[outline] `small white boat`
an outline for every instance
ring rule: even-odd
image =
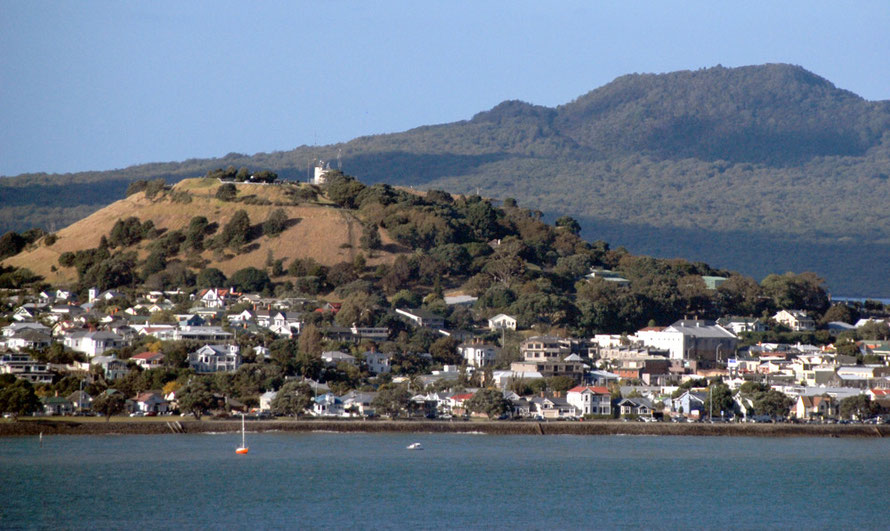
[[[417,442],[415,442],[407,446],[407,449],[412,450],[423,450],[421,443]]]

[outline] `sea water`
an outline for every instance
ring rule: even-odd
[[[249,455],[235,455],[241,434],[121,436],[45,436],[42,448],[37,438],[0,438],[0,528],[187,529],[225,528],[362,529],[771,528],[888,529],[890,518],[890,439],[865,439],[631,436],[514,436],[439,434],[248,433]],[[411,442],[421,442],[423,451],[406,450]]]

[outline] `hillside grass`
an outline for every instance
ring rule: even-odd
[[[218,179],[186,179],[174,186],[172,192],[188,192],[191,196],[191,203],[173,203],[171,193],[151,201],[140,192],[118,201],[57,232],[58,240],[51,246],[44,245],[42,240],[31,248],[4,261],[4,265],[27,268],[54,285],[73,284],[77,279],[75,269],[58,266],[58,258],[62,253],[97,247],[103,235],[107,236],[118,220],[133,216],[143,222],[151,220],[156,228],[168,231],[186,229],[194,216],[205,216],[210,223],[217,223],[220,231],[239,209],[246,211],[253,226],[260,232],[262,224],[274,209],[283,209],[289,218],[289,227],[276,237],[260,236],[248,244],[241,255],[228,248],[221,254],[207,249],[199,256],[208,261],[207,267],[218,268],[228,276],[241,269],[252,266],[263,269],[270,251],[275,260],[283,259],[285,267],[295,258],[313,258],[320,263],[330,266],[345,261],[352,262],[358,253],[363,253],[369,267],[392,262],[397,254],[409,251],[395,243],[383,229],[379,230],[384,248],[370,253],[361,249],[360,240],[363,224],[356,212],[341,209],[325,199],[286,206],[292,200],[284,195],[285,186],[246,184],[238,184],[238,197],[250,196],[273,203],[268,205],[227,202],[217,199],[214,194],[220,185]],[[135,247],[141,260],[146,257],[151,240],[144,240]]]

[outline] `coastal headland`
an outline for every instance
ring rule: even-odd
[[[840,424],[815,425],[811,424],[766,423],[762,424],[718,423],[652,423],[600,421],[584,422],[424,421],[399,421],[377,420],[373,421],[299,420],[261,420],[247,422],[248,432],[311,432],[315,431],[381,433],[480,433],[500,435],[642,435],[709,436],[797,437],[890,437],[890,425]],[[51,435],[167,434],[174,433],[215,433],[240,431],[241,423],[236,420],[141,421],[127,420],[114,420],[107,422],[98,419],[86,421],[63,419],[28,419],[16,422],[0,422],[0,437]]]

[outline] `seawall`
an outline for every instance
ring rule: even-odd
[[[890,425],[831,424],[821,425],[794,424],[676,423],[651,423],[604,421],[581,422],[475,421],[398,421],[376,420],[372,421],[352,420],[260,420],[247,422],[247,432],[279,431],[284,432],[309,432],[316,431],[390,433],[481,433],[507,435],[643,435],[710,436],[800,437],[890,437]],[[98,419],[86,421],[63,419],[28,419],[15,422],[11,421],[0,422],[0,437],[50,435],[158,434],[185,433],[234,432],[241,429],[241,421],[233,420],[172,421],[174,425],[162,420],[152,421],[113,420],[108,422]]]

